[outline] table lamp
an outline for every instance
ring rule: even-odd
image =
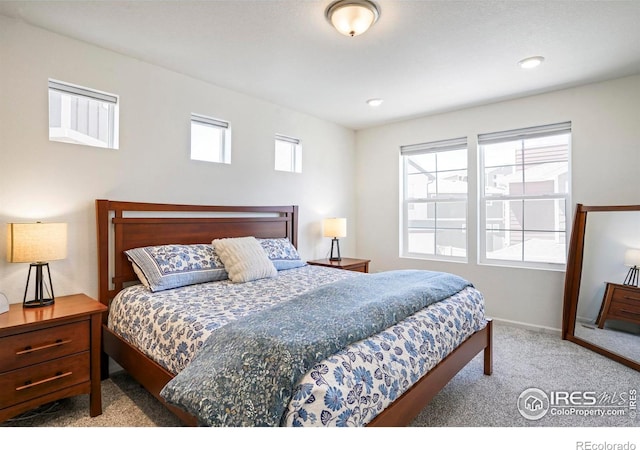
[[[639,276],[640,256],[640,249],[627,249],[625,253],[624,264],[625,266],[629,266],[630,268],[625,279],[623,284],[638,287]]]
[[[331,253],[330,260],[333,261],[341,261],[338,237],[346,237],[346,231],[347,227],[346,218],[329,218],[324,220],[323,225],[323,233],[324,237],[332,237]]]
[[[45,223],[37,222],[35,223],[9,223],[7,229],[7,261],[14,263],[30,263],[23,301],[23,307],[39,307],[53,304],[55,298],[49,268],[48,261],[58,260],[66,258],[67,252],[67,223]],[[27,300],[32,269],[35,269],[35,294],[33,299]],[[47,272],[48,286],[44,277],[44,268]]]

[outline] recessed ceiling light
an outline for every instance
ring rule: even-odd
[[[518,63],[521,67],[525,69],[529,69],[534,68],[538,66],[544,61],[544,57],[540,56],[536,56],[532,57],[526,58],[518,62]]]
[[[366,103],[370,106],[374,107],[379,106],[383,103],[383,99],[379,98],[373,98],[366,101]]]

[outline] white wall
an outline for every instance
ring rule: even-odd
[[[0,224],[15,221],[65,221],[69,223],[69,257],[51,264],[57,296],[77,292],[97,295],[94,200],[100,198],[135,201],[216,204],[300,204],[300,250],[304,259],[325,257],[331,244],[321,236],[321,219],[327,216],[346,216],[349,220],[349,237],[341,239],[342,255],[372,258],[372,271],[400,268],[419,268],[451,271],[471,279],[486,295],[488,313],[497,318],[554,328],[560,328],[564,273],[477,265],[476,210],[471,199],[470,215],[469,264],[462,264],[403,259],[399,257],[399,145],[465,136],[474,150],[476,134],[571,120],[573,124],[573,202],[588,204],[640,204],[640,125],[640,76],[632,77],[378,127],[355,132],[342,127],[130,58],[0,16]],[[53,78],[121,95],[120,150],[108,150],[48,141],[47,78]],[[233,128],[233,153],[231,166],[189,161],[189,116],[192,111],[229,120]],[[303,174],[292,174],[273,171],[273,136],[275,132],[300,137],[303,143]],[[0,289],[14,302],[21,302],[28,265],[6,263],[3,255],[0,259]],[[476,152],[470,151],[470,199],[476,198]],[[5,240],[0,238],[0,255],[6,253]]]
[[[356,173],[358,256],[372,259],[371,269],[415,268],[453,272],[469,279],[485,294],[488,314],[495,318],[556,329],[561,327],[564,280],[564,272],[477,265],[477,209],[475,200],[477,192],[477,134],[568,121],[572,121],[572,202],[590,205],[640,204],[640,75],[612,81],[442,114],[410,120],[356,132]],[[399,253],[400,168],[399,163],[399,146],[467,136],[469,144],[469,263],[463,264],[400,258]]]
[[[56,296],[79,292],[97,296],[97,274],[94,199],[99,198],[132,201],[199,204],[246,205],[300,205],[299,248],[302,257],[308,259],[326,257],[331,241],[321,236],[321,220],[328,216],[343,216],[349,219],[350,228],[355,225],[355,196],[353,183],[355,135],[353,131],[261,100],[217,87],[177,73],[0,16],[0,222],[3,234],[6,222],[43,221],[66,221],[69,229],[69,252],[67,260],[50,262]],[[48,78],[52,78],[120,95],[120,149],[112,150],[48,141]],[[221,165],[189,160],[190,116],[192,112],[229,120],[232,125],[232,165]],[[274,133],[300,137],[303,147],[303,174],[274,172]],[[10,264],[5,261],[6,243],[4,237],[0,241],[0,290],[6,293],[12,303],[21,302],[28,269],[27,264]],[[354,253],[356,237],[351,234],[340,242],[345,255]]]

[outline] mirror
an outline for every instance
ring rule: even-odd
[[[633,265],[640,265],[638,261],[640,245],[640,205],[618,206],[587,206],[577,203],[570,243],[565,282],[562,337],[640,371],[640,290],[637,286],[637,268],[634,275]]]

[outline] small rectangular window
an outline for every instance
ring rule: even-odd
[[[563,268],[566,262],[568,226],[567,213],[570,207],[570,156],[571,122],[493,133],[478,135],[480,168],[479,253],[481,263],[543,268]]]
[[[231,131],[229,122],[209,117],[196,114],[191,114],[191,159],[195,160],[220,163],[230,164],[231,160]]]
[[[402,236],[401,255],[405,257],[459,261],[467,261],[467,194],[468,190],[467,169],[467,138],[461,138],[411,145],[401,147],[403,207],[401,221]]]
[[[74,85],[59,81],[49,79],[48,85],[49,99],[49,140],[114,149],[118,149],[118,96],[84,87]]]
[[[275,139],[275,170],[302,173],[302,168],[301,145],[299,139],[276,134]]]

